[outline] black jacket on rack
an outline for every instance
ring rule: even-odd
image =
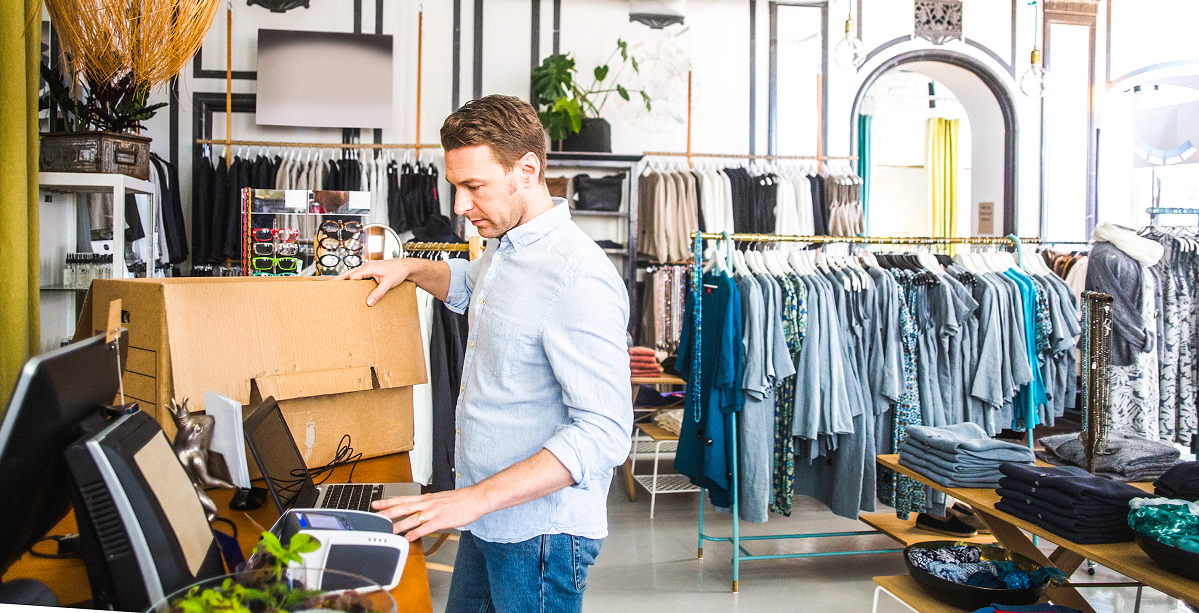
[[[430,383],[432,390],[432,469],[431,490],[435,492],[455,489],[454,469],[456,414],[456,408],[468,334],[468,321],[466,316],[452,312],[439,300],[434,300],[430,338]]]
[[[210,258],[212,241],[211,237],[216,176],[216,170],[206,156],[201,158],[195,163],[199,164],[196,195],[197,201],[193,202],[192,213],[192,256],[193,264],[206,264]]]
[[[178,264],[186,260],[189,254],[189,250],[178,184],[178,173],[176,167],[155,154],[151,154],[151,161],[161,178],[160,185],[161,194],[160,211],[167,249],[168,261],[173,264]]]
[[[230,173],[223,156],[216,161],[215,180],[213,184],[213,204],[210,221],[210,232],[211,240],[206,263],[211,263],[223,260],[223,254],[226,236],[225,227],[225,221],[228,215],[228,207],[229,201],[228,186],[230,182]]]

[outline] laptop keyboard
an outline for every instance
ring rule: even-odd
[[[366,511],[372,512],[371,502],[382,499],[383,495],[383,484],[336,484],[326,486],[326,494],[322,502],[322,508]]]

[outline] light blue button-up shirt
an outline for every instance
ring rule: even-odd
[[[457,487],[471,486],[547,448],[569,471],[576,485],[514,507],[495,511],[462,528],[489,542],[518,542],[544,534],[560,533],[598,539],[607,536],[606,499],[613,469],[629,455],[632,414],[626,334],[630,305],[625,284],[604,252],[571,219],[565,200],[555,198],[555,207],[489,243],[482,256],[472,262],[450,259],[451,279],[446,304],[451,310],[468,314],[470,326],[456,416],[455,474]]]

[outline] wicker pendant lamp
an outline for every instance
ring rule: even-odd
[[[147,90],[162,84],[179,74],[199,49],[222,0],[44,0],[61,45],[77,67],[97,82],[110,83],[130,73],[136,85]]]

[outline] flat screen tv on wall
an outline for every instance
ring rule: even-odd
[[[263,125],[343,128],[392,128],[393,121],[393,37],[388,35],[259,29],[258,34],[256,124]]]

